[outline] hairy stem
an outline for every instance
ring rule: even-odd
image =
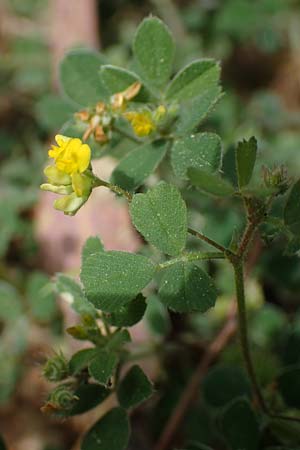
[[[185,262],[201,260],[221,259],[225,259],[225,255],[223,253],[219,252],[210,252],[202,253],[193,252],[189,253],[186,253],[183,255],[176,258],[171,259],[159,264],[158,266],[158,270],[160,270],[168,267],[179,262]]]
[[[101,186],[105,187],[109,189],[115,193],[123,196],[130,202],[131,202],[132,198],[132,194],[125,190],[120,187],[121,186],[114,185],[101,179],[95,177],[95,181],[94,186],[97,187],[101,187]]]

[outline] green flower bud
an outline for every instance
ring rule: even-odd
[[[68,377],[68,363],[66,359],[62,353],[56,353],[52,358],[48,359],[48,360],[44,366],[43,370],[43,374],[46,379],[50,381],[55,382],[60,381]]]
[[[266,167],[263,168],[263,176],[266,187],[275,189],[277,190],[279,194],[284,194],[289,188],[291,181],[287,174],[287,170],[285,166],[279,166],[277,167],[272,168],[274,169],[270,169]]]
[[[63,410],[67,411],[71,409],[74,405],[78,399],[78,397],[74,395],[74,391],[73,387],[69,384],[63,384],[58,386],[52,391],[50,395],[47,403],[51,405],[53,410]]]

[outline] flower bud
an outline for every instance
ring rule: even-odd
[[[43,374],[45,378],[49,381],[54,382],[60,381],[64,379],[68,376],[68,363],[66,359],[62,353],[61,352],[56,354],[45,363],[43,370]]]
[[[78,399],[78,397],[74,395],[74,389],[69,383],[65,383],[58,386],[51,392],[48,401],[46,405],[51,405],[53,412],[62,410],[67,411],[71,409],[74,405]]]
[[[284,194],[288,189],[290,185],[291,180],[289,178],[287,174],[287,170],[285,166],[278,166],[271,169],[270,169],[266,167],[263,168],[263,176],[266,187],[275,189],[277,190],[279,194]]]

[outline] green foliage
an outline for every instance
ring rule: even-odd
[[[166,100],[175,100],[184,102],[199,96],[205,93],[212,87],[218,85],[220,77],[220,65],[211,59],[201,59],[203,60],[194,61],[179,72],[170,83],[166,91]]]
[[[124,305],[134,299],[137,295],[151,280],[154,274],[155,267],[149,259],[143,256],[122,252],[111,251],[92,254],[83,261],[81,272],[81,280],[84,286],[87,297],[90,302],[98,308],[106,312],[116,312]]]
[[[200,169],[190,168],[188,172],[189,179],[192,185],[196,186],[196,187],[205,192],[216,196],[225,197],[229,196],[233,194],[235,190],[233,186],[225,179],[221,178],[218,174],[214,174],[206,172]]]
[[[90,375],[101,384],[107,385],[114,372],[115,369],[118,362],[118,358],[114,353],[110,353],[106,351],[99,351],[94,354],[93,359],[89,363],[89,367],[88,365]]]
[[[129,425],[127,415],[124,409],[120,408],[114,408],[99,420],[87,433],[82,443],[81,448],[83,450],[126,450],[129,438]]]
[[[98,53],[83,49],[77,49],[79,50],[74,50],[67,54],[63,60],[60,67],[60,81],[65,93],[70,100],[82,106],[92,105],[101,99],[107,97],[107,92],[99,77],[100,66],[105,62],[104,58]]]
[[[134,325],[140,321],[143,317],[146,309],[146,305],[145,298],[141,293],[136,298],[129,303],[120,308],[121,309],[106,316],[106,321],[111,325],[119,327],[130,327]]]
[[[137,406],[146,400],[152,395],[153,391],[152,384],[139,366],[134,365],[127,373],[121,382],[118,388],[117,393],[118,398],[120,405],[126,409]]]
[[[214,172],[220,168],[221,160],[221,139],[215,133],[199,133],[185,138],[176,140],[172,150],[172,164],[176,177],[187,179],[186,173],[187,169],[193,167],[193,168],[202,170],[206,172]]]
[[[237,171],[239,187],[242,188],[250,182],[255,163],[257,151],[257,140],[253,137],[248,141],[244,140],[238,144],[236,151],[236,159]]]
[[[175,48],[174,42],[170,32],[163,22],[156,18],[147,18],[139,26],[136,33],[133,44],[133,51],[137,67],[137,69],[145,83],[155,90],[159,90],[165,86],[171,74],[174,56]]]
[[[187,219],[186,206],[179,192],[174,186],[162,182],[145,194],[136,194],[133,198],[130,209],[132,219],[134,225],[147,241],[155,246],[164,253],[174,256],[179,254],[183,249],[185,245],[187,232]]]
[[[132,191],[136,189],[141,185],[142,185],[152,172],[154,172],[164,157],[166,153],[168,145],[164,140],[159,140],[139,146],[131,151],[122,159],[114,170],[111,179],[112,183],[120,186],[128,191]]]
[[[205,312],[210,308],[214,306],[217,296],[217,291],[211,278],[201,269],[196,264],[189,262],[177,262],[164,270],[160,283],[159,294],[162,302],[167,306],[177,312],[191,312],[196,311]]]

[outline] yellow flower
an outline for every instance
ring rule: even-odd
[[[137,136],[143,137],[149,135],[156,128],[149,111],[144,111],[142,112],[128,112],[124,114],[126,118],[131,124],[134,131]]]
[[[70,175],[74,173],[83,173],[88,167],[90,163],[91,155],[91,149],[87,144],[83,144],[79,138],[70,138],[62,135],[58,135],[54,138],[59,146],[52,146],[48,153],[50,157],[54,159],[55,161],[56,168],[60,171]]]
[[[63,197],[55,201],[54,206],[55,208],[63,211],[67,214],[71,215],[75,214],[78,210],[88,199],[93,187],[93,176],[89,168],[91,156],[91,152],[90,148],[87,144],[83,144],[81,140],[77,138],[70,138],[62,135],[58,135],[54,138],[59,146],[52,146],[48,153],[50,157],[54,159],[56,165],[47,166],[44,171],[49,181],[41,185],[41,189],[64,195]]]

